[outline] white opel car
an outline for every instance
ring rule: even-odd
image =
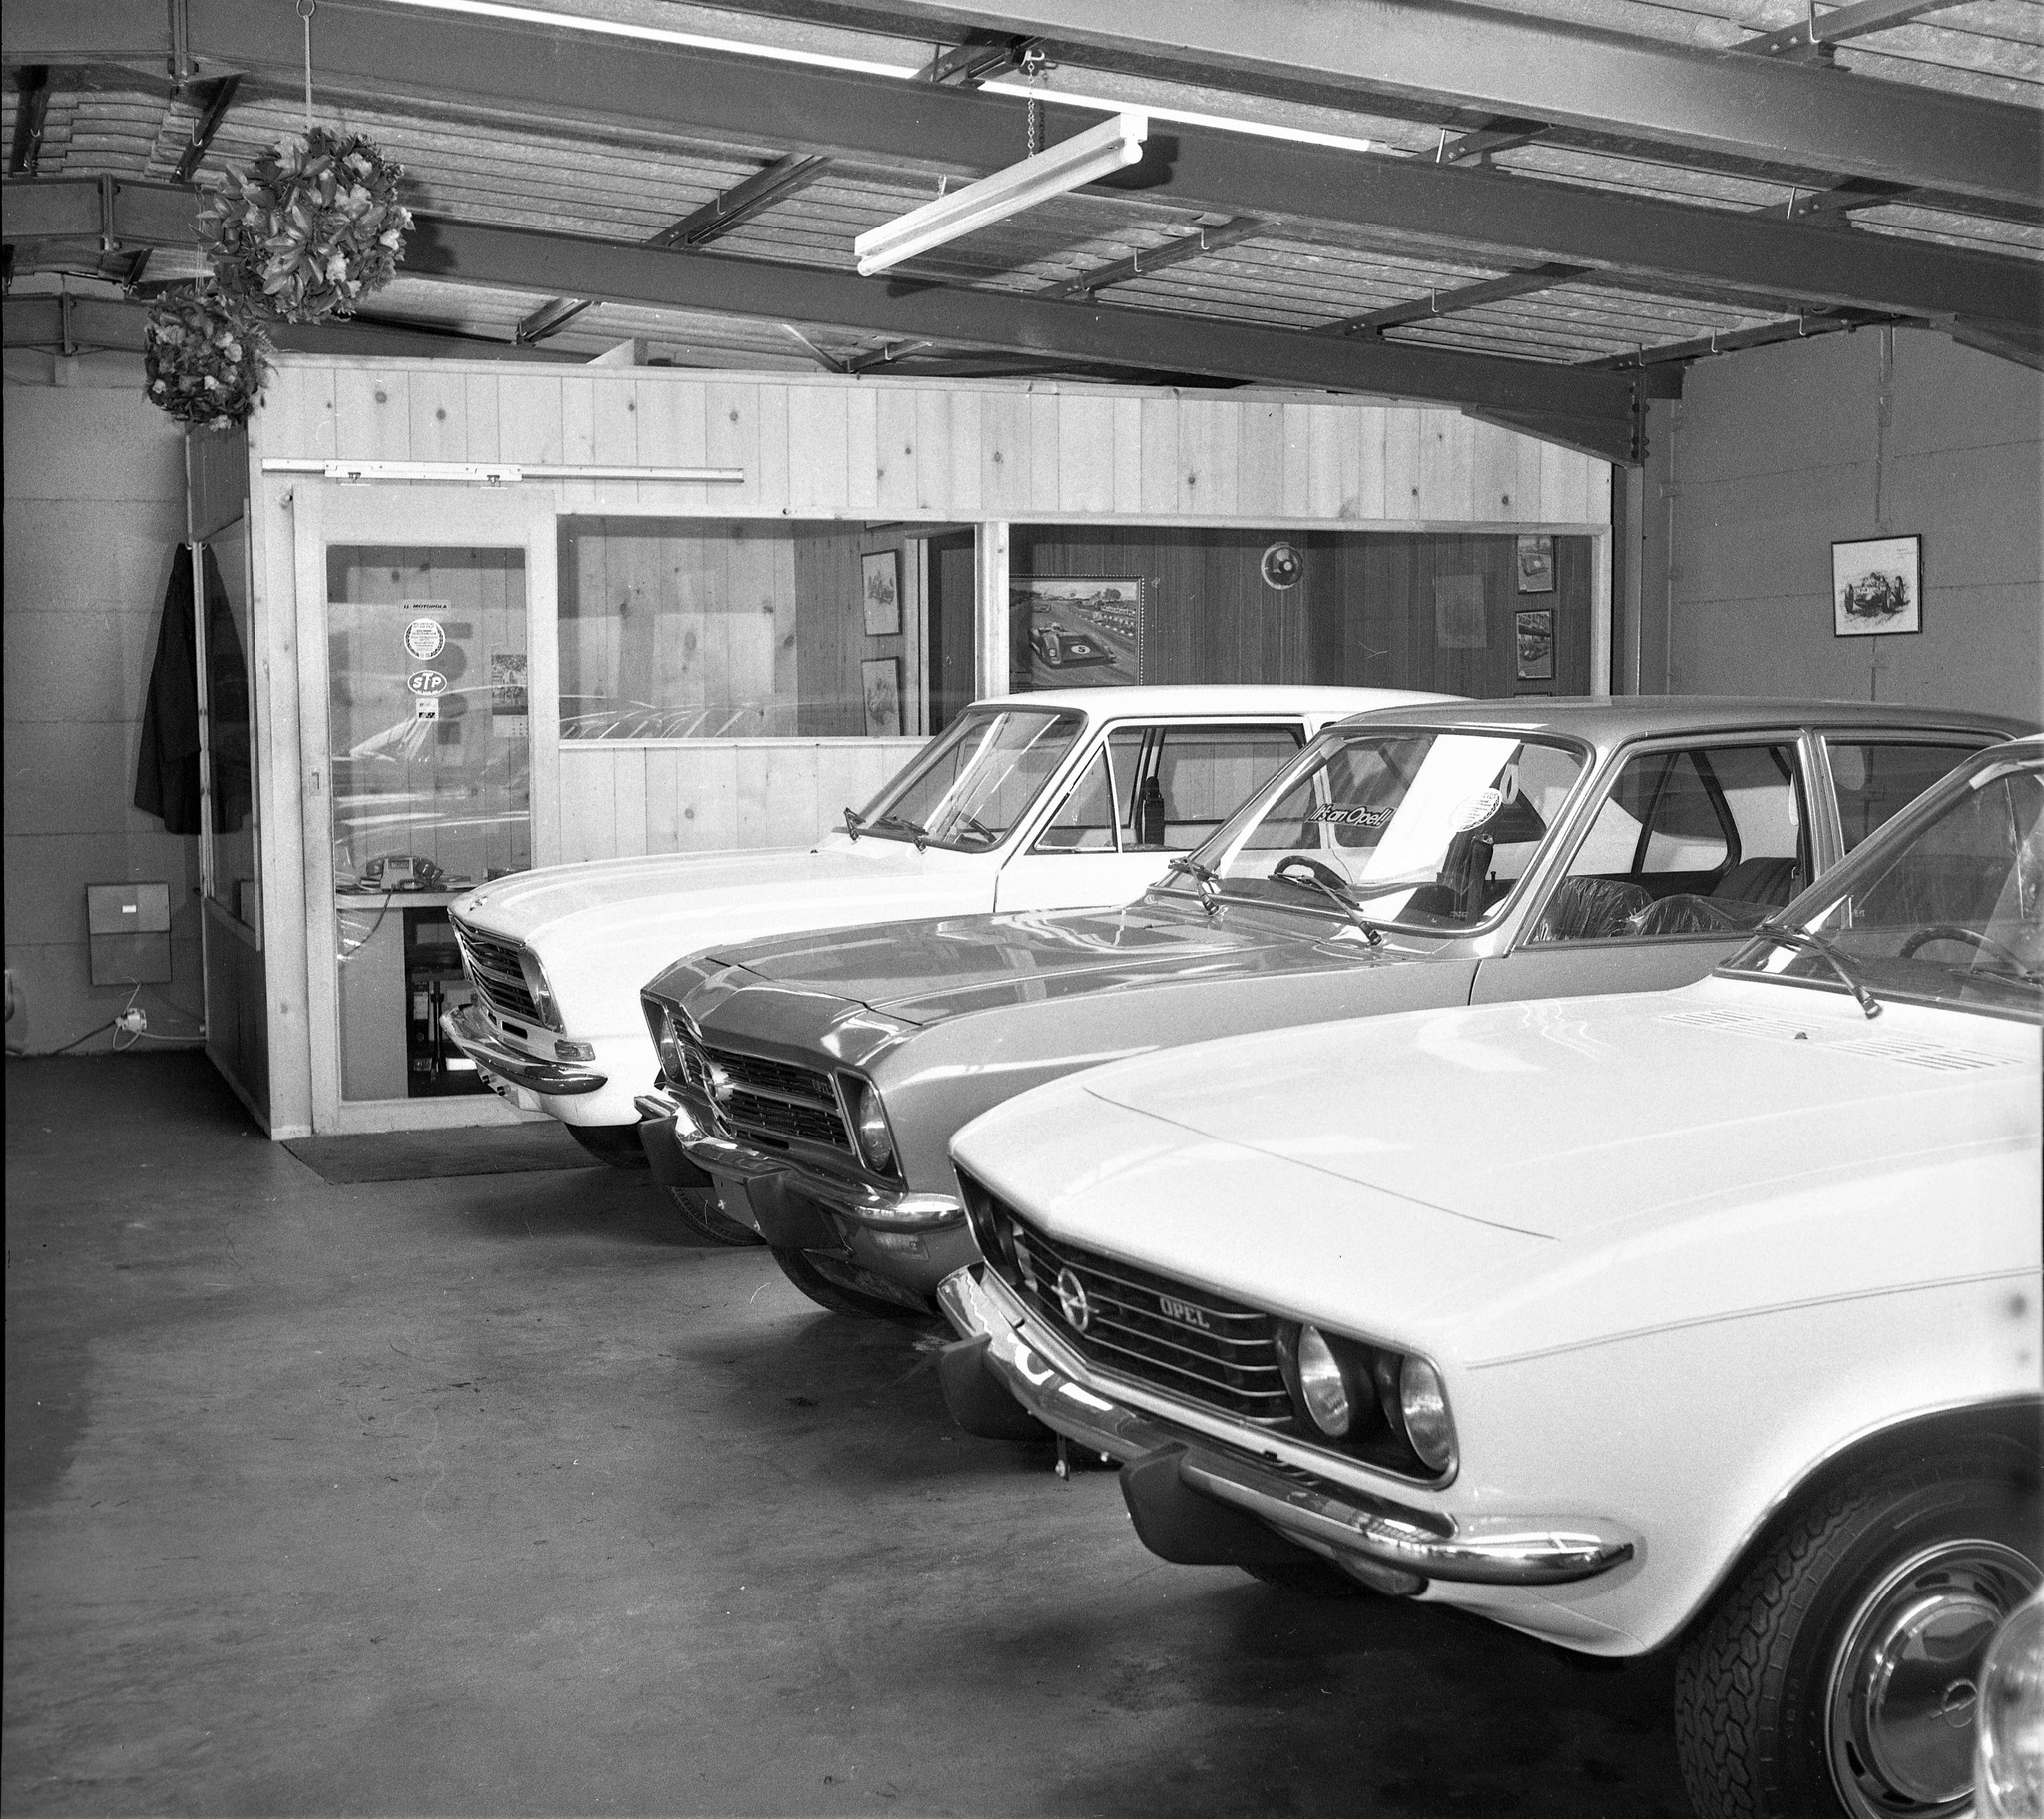
[[[1442,1009],[1208,1043],[1089,1071],[1018,1097],[966,1127],[952,1148],[985,1263],[947,1277],[941,1300],[963,1338],[940,1361],[952,1413],[976,1433],[1037,1424],[1117,1459],[1139,1535],[1167,1560],[1237,1564],[1264,1578],[1451,1603],[1566,1647],[1612,1657],[1679,1648],[1677,1735],[1687,1784],[1702,1814],[1940,1819],[1968,1805],[1977,1679],[1995,1627],[2044,1582],[2040,1280],[2040,1026],[2044,1026],[2044,741],[2029,739],[1969,758],[1784,911],[1709,979],[1679,991]]]
[[[491,881],[451,910],[475,1000],[442,1020],[444,1030],[504,1098],[562,1121],[592,1153],[625,1166],[643,1165],[634,1100],[653,1086],[659,1063],[640,1010],[639,988],[672,960],[718,943],[863,923],[1003,910],[1108,906],[1137,897],[1175,854],[1192,849],[1324,725],[1375,709],[1453,698],[1414,691],[1277,686],[1134,687],[1070,689],[993,699],[968,707],[867,805],[812,847],[640,857],[540,870]],[[758,1242],[704,1196],[677,1189],[677,1199],[697,1229],[728,1242]],[[1059,811],[1080,790],[1113,802],[1113,815],[1081,819]]]

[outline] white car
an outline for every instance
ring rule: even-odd
[[[1165,1558],[1455,1605],[1577,1651],[1620,1658],[1678,1645],[1677,1739],[1691,1796],[1705,1815],[1956,1815],[1968,1801],[1975,1683],[1995,1625],[2044,1582],[2044,1505],[2040,1505],[2040,1025],[2044,1025],[2044,742],[2033,738],[1969,758],[1784,911],[1712,977],[1680,991],[1452,1008],[1206,1043],[1100,1068],[1018,1096],[961,1131],[952,1148],[984,1263],[946,1278],[940,1299],[963,1338],[940,1359],[952,1413],[976,1433],[1014,1433],[1033,1420],[1118,1460],[1139,1535]]]
[[[640,1010],[639,988],[675,958],[719,943],[861,923],[1006,910],[1108,906],[1139,896],[1175,853],[1191,849],[1324,725],[1375,709],[1452,698],[1409,691],[1347,688],[1218,686],[1085,688],[990,699],[967,708],[860,812],[811,847],[641,857],[540,870],[493,881],[463,898],[451,912],[475,998],[443,1019],[443,1029],[503,1097],[562,1121],[593,1153],[625,1166],[643,1165],[636,1099],[653,1085],[659,1062]],[[730,1242],[758,1241],[685,1188],[676,1194],[697,1228]],[[1079,811],[1080,800],[1114,805],[1112,814]]]

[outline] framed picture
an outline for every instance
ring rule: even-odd
[[[1516,674],[1519,681],[1550,681],[1554,678],[1553,614],[1551,609],[1527,609],[1516,612]]]
[[[1546,534],[1521,535],[1516,538],[1516,558],[1517,592],[1521,594],[1552,593],[1555,587],[1554,572],[1553,538]]]
[[[1841,637],[1921,633],[1921,573],[1922,539],[1920,534],[1885,538],[1831,543],[1835,635]]]
[[[901,630],[899,568],[899,550],[866,553],[862,558],[864,629],[868,636],[896,636]]]
[[[902,733],[900,690],[900,659],[896,657],[863,660],[861,666],[865,731],[867,737],[900,737]]]
[[[1141,578],[1088,576],[1084,577],[1043,577],[1011,582],[1011,685],[1020,690],[1137,684],[1142,682],[1144,584]]]

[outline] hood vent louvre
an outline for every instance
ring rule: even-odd
[[[1668,1012],[1662,1022],[1714,1029],[1776,1041],[1799,1041],[1826,1049],[1938,1072],[1970,1072],[2014,1064],[2012,1058],[1956,1048],[1935,1042],[1888,1036],[1833,1033],[1818,1023],[1767,1014],[1726,1009]]]

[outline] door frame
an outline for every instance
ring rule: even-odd
[[[324,1135],[522,1123],[533,1119],[492,1095],[345,1102],[341,1093],[339,990],[330,799],[327,548],[336,543],[405,547],[458,545],[522,550],[526,561],[529,807],[534,868],[554,862],[558,845],[557,754],[551,731],[558,722],[558,652],[556,636],[555,498],[551,489],[480,489],[433,484],[360,485],[301,478],[294,486],[292,521],[299,730],[298,769],[304,863],[305,995],[313,1132]]]

